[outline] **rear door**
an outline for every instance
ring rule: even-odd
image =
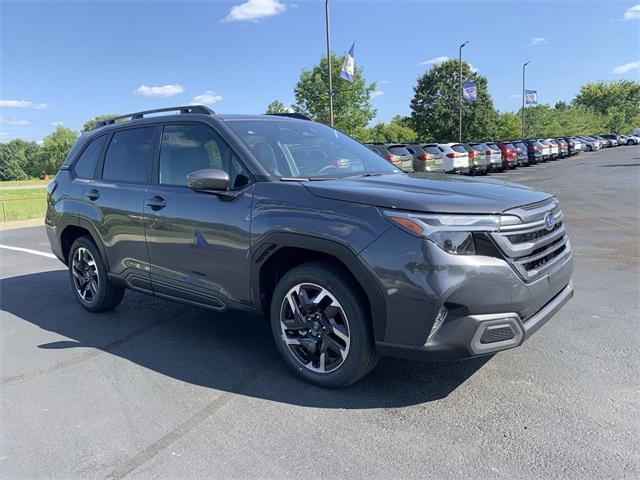
[[[162,129],[159,154],[154,167],[153,181],[144,198],[144,218],[153,289],[156,295],[217,309],[221,309],[230,304],[241,308],[250,306],[249,272],[250,222],[254,186],[246,169],[231,149],[211,126],[203,123],[182,122],[164,125]],[[193,191],[186,186],[187,173],[209,168],[222,169],[230,175],[233,197]]]
[[[133,287],[150,291],[149,268],[149,259],[147,251],[142,212],[145,193],[149,183],[158,130],[155,125],[117,130],[111,134],[107,148],[100,164],[98,177],[85,188],[84,197],[84,210],[97,230],[105,249],[110,273],[124,279]]]

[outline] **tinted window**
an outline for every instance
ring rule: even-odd
[[[522,148],[526,149],[526,145],[525,144],[521,142],[518,142],[513,145],[518,148]]]
[[[103,179],[108,180],[141,183],[147,183],[147,173],[152,160],[153,150],[154,127],[144,127],[115,132],[106,153],[103,170]]]
[[[453,150],[456,152],[462,153],[466,153],[467,152],[463,145],[457,144],[459,145],[455,145],[451,146],[452,150]]]
[[[246,185],[249,180],[249,175],[243,165],[236,159],[228,146],[215,131],[204,125],[169,125],[164,127],[161,144],[159,167],[159,184],[186,185],[187,174],[198,170],[211,168],[224,170],[229,174],[232,187],[238,187]]]
[[[509,143],[505,143],[501,144],[507,149],[512,149],[514,148],[513,144]]]
[[[491,149],[495,150],[499,150],[498,146],[494,143],[486,143],[487,146]]]
[[[408,155],[410,155],[410,153],[407,149],[407,148],[399,146],[390,146],[392,147],[388,147],[389,152],[393,155],[403,156]]]
[[[428,153],[433,154],[440,154],[443,152],[436,146],[426,146],[422,148]]]
[[[485,151],[486,148],[481,144],[474,144],[476,145],[471,145],[472,148],[477,151],[481,152]]]
[[[79,178],[90,179],[94,177],[96,167],[101,151],[106,139],[106,134],[95,139],[90,143],[76,162],[74,166],[74,172]]]
[[[239,120],[225,122],[252,151],[257,159],[268,172],[277,177],[329,177],[350,176],[366,173],[388,173],[399,172],[389,162],[372,152],[366,147],[338,131],[315,122],[267,119],[269,120]]]

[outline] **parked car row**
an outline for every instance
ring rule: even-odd
[[[484,175],[494,172],[499,172],[576,155],[583,151],[596,151],[602,148],[623,145],[636,145],[640,143],[640,136],[607,134],[605,135],[579,136],[571,136],[555,138],[534,138],[503,141],[481,141],[457,143],[418,142],[412,143],[370,143],[366,146],[380,155],[403,171],[440,172],[473,175]]]

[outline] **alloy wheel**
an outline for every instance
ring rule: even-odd
[[[346,314],[337,299],[323,287],[309,283],[300,283],[290,289],[283,300],[280,310],[280,323],[283,340],[295,359],[308,370],[319,373],[328,373],[336,370],[344,363],[349,352],[350,344],[350,330]]]
[[[75,250],[72,260],[72,270],[74,286],[78,294],[85,302],[89,303],[93,301],[98,294],[99,288],[99,281],[97,268],[95,260],[90,251],[84,247],[80,247]]]

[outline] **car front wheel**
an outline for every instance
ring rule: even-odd
[[[340,388],[355,382],[367,374],[378,363],[365,300],[354,284],[354,280],[340,268],[328,262],[310,262],[294,268],[284,275],[275,288],[271,306],[271,324],[274,337],[279,350],[288,365],[304,380],[317,385],[330,388]]]

